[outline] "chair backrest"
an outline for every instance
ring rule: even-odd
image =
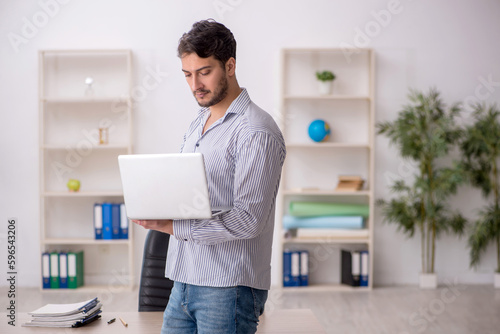
[[[173,281],[165,277],[165,270],[166,258],[169,240],[170,235],[158,231],[150,230],[147,235],[145,242],[139,293],[139,303],[138,312],[151,311],[164,311],[169,299],[170,294],[173,286]]]

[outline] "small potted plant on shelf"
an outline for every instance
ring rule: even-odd
[[[336,77],[334,73],[330,71],[326,70],[322,71],[317,71],[316,74],[316,78],[318,79],[319,83],[319,88],[320,94],[325,95],[331,94],[333,81]]]
[[[413,181],[408,183],[402,180],[397,180],[391,188],[392,192],[397,193],[397,197],[387,201],[382,199],[377,200],[377,204],[382,207],[382,212],[385,221],[397,224],[399,229],[412,238],[417,230],[421,235],[421,255],[422,267],[420,277],[420,288],[437,288],[437,278],[435,271],[436,240],[442,233],[451,232],[461,235],[465,229],[466,221],[459,213],[450,211],[446,202],[449,196],[455,193],[458,187],[465,179],[464,172],[459,163],[455,163],[449,167],[440,167],[436,159],[446,157],[450,150],[458,141],[463,131],[455,122],[455,118],[459,115],[460,110],[457,104],[446,110],[438,92],[432,88],[427,95],[414,91],[410,93],[409,98],[411,103],[399,112],[397,120],[390,122],[377,123],[378,134],[385,134],[398,149],[400,154],[403,158],[413,160],[416,164],[418,172]]]
[[[488,204],[485,204],[479,213],[479,217],[474,223],[469,237],[470,263],[473,268],[479,264],[481,255],[485,252],[491,242],[496,243],[497,259],[497,266],[494,281],[495,288],[500,288],[500,192],[498,163],[500,156],[500,111],[495,105],[489,106],[477,104],[473,108],[474,123],[465,128],[465,133],[460,146],[462,154],[464,168],[468,175],[472,185],[481,189],[483,195]]]

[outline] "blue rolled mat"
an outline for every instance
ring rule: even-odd
[[[327,228],[350,229],[363,229],[363,217],[359,216],[334,216],[312,217],[301,218],[288,215],[283,216],[283,228],[287,229],[298,228]]]

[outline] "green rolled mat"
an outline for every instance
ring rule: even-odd
[[[311,202],[291,202],[289,209],[289,214],[293,216],[300,217],[334,216],[336,215],[341,216],[358,216],[369,217],[369,205],[357,204],[329,203]]]

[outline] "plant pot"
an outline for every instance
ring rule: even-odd
[[[318,81],[319,93],[322,95],[328,95],[332,93],[332,85],[333,81]]]
[[[494,276],[494,287],[500,289],[500,273],[495,273]]]
[[[419,281],[419,285],[421,289],[436,289],[437,287],[437,275],[434,273],[420,273]]]

